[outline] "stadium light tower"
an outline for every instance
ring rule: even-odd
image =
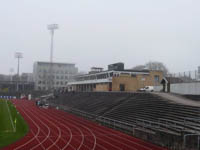
[[[16,52],[15,54],[15,58],[19,59],[18,60],[17,74],[17,92],[19,89],[18,85],[19,79],[19,75],[20,63],[20,59],[24,57],[23,56],[21,52]]]
[[[51,90],[53,90],[53,84],[54,83],[53,79],[54,81],[53,76],[53,50],[54,46],[53,41],[54,43],[53,39],[54,41],[54,30],[58,29],[58,25],[56,24],[51,24],[47,26],[48,30],[50,30],[51,38],[50,53],[50,78],[46,79],[49,81],[47,81],[48,85],[48,89]]]
[[[53,48],[54,44],[53,46],[54,34],[54,30],[58,29],[58,24],[51,24],[47,26],[48,30],[50,30],[51,37],[51,41],[50,52],[50,63],[54,62],[53,61]]]
[[[18,66],[17,69],[18,67],[17,72],[18,78],[19,76],[20,63],[20,59],[23,58],[23,54],[20,52],[16,52],[15,54],[15,58],[19,59],[18,60]]]

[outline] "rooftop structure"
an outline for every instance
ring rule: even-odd
[[[102,71],[100,72],[92,73],[81,75],[72,76],[69,81],[68,86],[70,90],[79,91],[136,91],[141,88],[145,86],[149,86],[160,85],[160,81],[163,77],[163,73],[160,71],[140,70],[121,70],[122,68],[122,64],[120,64],[120,66],[117,70],[117,67],[113,67],[113,70]],[[111,66],[110,69],[112,68]]]

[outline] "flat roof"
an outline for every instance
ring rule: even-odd
[[[73,77],[81,77],[88,76],[97,75],[101,74],[114,72],[115,73],[129,73],[144,74],[149,74],[149,70],[142,71],[140,70],[124,70],[120,71],[112,70],[105,70],[107,71],[103,71],[101,72],[88,74],[76,75]]]
[[[52,64],[66,65],[75,65],[75,63],[67,63],[57,62],[53,62]],[[36,62],[36,63],[41,64],[50,64],[52,63],[51,62],[37,61]]]

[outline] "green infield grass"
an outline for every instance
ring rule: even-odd
[[[10,144],[15,142],[17,140],[23,137],[28,131],[28,126],[26,122],[25,122],[23,118],[17,111],[13,104],[8,100],[4,100],[0,99],[0,148],[4,147]]]

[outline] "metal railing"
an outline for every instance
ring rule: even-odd
[[[86,119],[94,121],[104,126],[105,126],[128,133],[139,138],[142,138],[142,136],[138,136],[138,134],[136,134],[136,130],[138,133],[138,131],[144,133],[148,135],[154,135],[154,137],[158,136],[162,137],[163,133],[166,135],[172,135],[170,136],[165,136],[164,139],[158,139],[161,140],[154,143],[155,144],[160,144],[167,147],[168,149],[177,150],[185,150],[188,145],[186,144],[191,141],[191,137],[192,139],[194,134],[194,136],[199,136],[200,134],[200,130],[195,132],[195,127],[192,131],[190,128],[189,130],[190,126],[195,126],[195,125],[199,120],[191,118],[185,118],[184,117],[182,121],[175,121],[167,119],[159,118],[155,121],[151,121],[143,119],[132,118],[131,123],[126,122],[117,120],[102,116],[100,116],[83,111],[76,109],[72,107],[65,106],[63,105],[53,104],[53,106],[58,106],[59,108],[68,112],[70,112]],[[171,136],[176,137],[181,137],[179,138],[173,138],[178,141],[172,141]],[[199,147],[199,143],[198,144],[193,146],[194,147]],[[154,140],[150,138],[151,142],[154,142]],[[179,143],[179,145],[178,146],[175,144]],[[182,139],[182,142],[180,142],[180,139]],[[143,140],[147,140],[149,139],[145,139]],[[199,141],[199,137],[198,140]]]

